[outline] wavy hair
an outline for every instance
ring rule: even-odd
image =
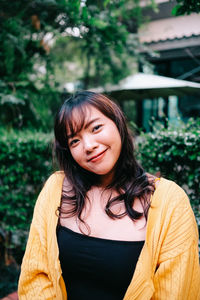
[[[87,193],[91,187],[97,185],[100,181],[100,175],[95,174],[84,169],[78,165],[72,156],[68,146],[67,127],[73,136],[83,128],[85,121],[85,113],[88,106],[92,106],[114,122],[120,134],[121,138],[122,146],[120,155],[116,165],[115,172],[111,183],[105,188],[117,190],[118,196],[108,199],[105,209],[106,214],[112,218],[121,218],[127,214],[133,220],[137,220],[143,216],[147,219],[148,210],[150,205],[149,196],[154,190],[154,180],[146,174],[135,158],[134,153],[133,139],[131,134],[127,127],[125,117],[118,105],[114,102],[104,95],[88,91],[82,91],[75,94],[69,98],[64,102],[56,116],[54,128],[55,140],[54,146],[55,154],[61,170],[63,170],[67,179],[71,186],[70,190],[64,188],[62,194],[61,205],[58,209],[60,215],[69,216],[76,215],[81,222],[86,223],[81,219],[81,214],[87,199]],[[119,215],[112,212],[112,205],[123,201],[125,205],[125,211]],[[133,205],[136,198],[139,199],[143,207],[143,213],[133,209]],[[68,211],[62,207],[62,203],[70,203],[72,208]],[[75,108],[78,112],[79,118],[74,121],[72,112]]]

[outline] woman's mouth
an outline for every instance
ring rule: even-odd
[[[105,150],[94,156],[87,161],[90,162],[95,162],[101,159],[101,157],[102,159],[104,155],[107,150],[106,148]]]

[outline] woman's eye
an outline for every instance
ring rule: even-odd
[[[98,124],[100,125],[96,125],[93,129],[92,131],[94,132],[99,130],[102,126],[103,125]]]
[[[80,140],[77,139],[73,139],[75,140],[70,141],[69,145],[71,146],[75,146],[78,142]]]

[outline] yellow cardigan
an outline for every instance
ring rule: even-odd
[[[162,178],[152,197],[152,202],[148,217],[147,226],[146,239],[141,253],[131,282],[124,297],[124,300],[200,300],[200,275],[198,249],[198,234],[196,222],[187,196],[183,190],[173,182]],[[18,292],[20,300],[48,300],[53,299],[66,300],[67,296],[60,265],[56,233],[56,229],[58,218],[55,213],[60,202],[64,173],[60,171],[53,174],[47,181],[39,196],[35,206],[33,218],[26,250],[23,260],[19,282],[19,288]]]

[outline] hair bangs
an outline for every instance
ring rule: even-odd
[[[86,116],[87,114],[86,109],[87,109],[86,105],[82,104],[73,108],[69,111],[66,111],[65,114],[64,119],[66,126],[66,134],[68,138],[71,137],[75,136],[77,133],[81,131],[84,126],[84,125],[86,122]]]

